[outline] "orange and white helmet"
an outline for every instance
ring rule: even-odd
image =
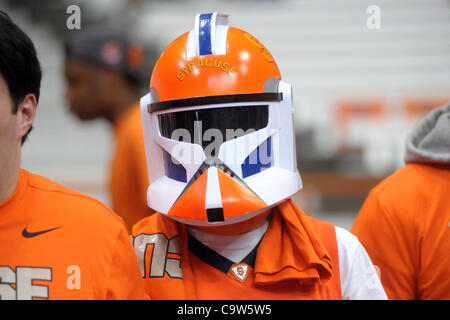
[[[217,226],[236,223],[249,219],[288,198],[301,189],[301,179],[297,170],[293,122],[292,91],[290,85],[282,81],[277,64],[265,46],[250,34],[242,30],[228,26],[228,16],[220,13],[197,14],[194,29],[185,33],[172,42],[161,55],[154,68],[150,83],[150,92],[141,99],[141,106],[147,162],[149,172],[148,205],[155,210],[183,223],[200,226]]]

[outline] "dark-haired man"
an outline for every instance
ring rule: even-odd
[[[113,210],[123,218],[130,232],[133,224],[154,212],[147,206],[146,195],[148,180],[140,113],[138,86],[139,73],[143,66],[143,49],[138,45],[128,40],[124,34],[111,29],[97,27],[84,30],[73,37],[66,43],[65,50],[66,55],[65,66],[66,88],[65,97],[68,102],[71,112],[83,121],[101,118],[107,120],[111,125],[115,140],[113,154],[111,158],[109,181],[109,191]]]
[[[40,90],[41,70],[34,46],[29,38],[4,12],[0,11],[0,299],[142,299],[146,298],[141,281],[138,262],[123,221],[103,204],[96,200],[63,187],[45,178],[28,172],[20,168],[21,148],[33,124]]]

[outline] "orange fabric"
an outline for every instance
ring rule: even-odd
[[[154,211],[147,206],[147,200],[148,174],[145,153],[142,124],[139,104],[135,104],[119,117],[114,124],[115,148],[111,163],[109,183],[109,189],[111,197],[113,210],[122,217],[130,232],[133,225],[142,219],[154,213]]]
[[[258,247],[254,271],[249,267],[250,274],[244,282],[237,281],[234,276],[227,275],[205,263],[189,252],[188,245],[186,227],[160,214],[156,214],[143,220],[133,228],[134,238],[144,235],[164,234],[167,239],[178,239],[180,244],[177,258],[181,260],[183,279],[170,277],[166,271],[163,277],[149,277],[152,268],[153,250],[148,247],[137,248],[146,254],[144,256],[145,262],[140,265],[145,267],[145,279],[146,291],[152,299],[341,299],[339,268],[339,262],[334,225],[308,217],[289,199],[275,208],[269,228]],[[165,259],[158,259],[161,263],[165,263]]]
[[[168,46],[166,50],[162,53],[153,70],[150,87],[156,90],[159,101],[206,96],[257,93],[263,92],[265,81],[271,77],[282,79],[277,65],[267,49],[255,38],[245,31],[229,26],[227,33],[227,55],[203,55],[190,58],[186,57],[188,33],[184,33]]]
[[[313,226],[319,220],[312,220],[299,208],[290,200],[276,207],[271,223],[271,227],[266,233],[258,250],[256,265],[262,265],[261,269],[256,268],[255,273],[255,282],[263,284],[267,284],[289,280],[295,280],[302,284],[326,283],[332,275],[332,262],[327,250],[318,236]],[[273,246],[273,243],[281,244],[277,251]]]
[[[70,190],[42,177],[21,170],[18,186],[10,198],[0,204],[0,296],[4,299],[46,298],[51,299],[145,299],[146,297],[140,276],[138,261],[131,245],[130,239],[122,220],[104,205],[94,199]],[[50,230],[41,234],[34,233]]]
[[[448,166],[433,166],[417,164],[408,164],[383,181],[371,191],[355,221],[352,231],[359,239],[367,251],[374,264],[380,267],[381,281],[389,299],[450,299],[450,230],[449,226],[450,214],[449,192],[450,188],[450,171]]]
[[[192,300],[196,298],[195,293],[194,284],[192,280],[192,271],[190,267],[190,261],[189,252],[187,246],[187,233],[186,226],[178,223],[174,220],[166,217],[159,213],[155,214],[140,221],[133,228],[133,240],[141,265],[141,271],[144,267],[143,274],[145,290],[151,299],[166,300]],[[168,256],[160,257],[153,253],[157,245],[153,242],[142,247],[138,247],[136,244],[138,236],[148,236],[152,237],[159,234],[164,235],[163,239],[167,239],[173,241],[178,241],[180,245],[178,252],[170,252],[171,257],[180,260],[181,264],[183,277],[186,281],[170,276],[165,269],[163,277],[149,277],[155,263],[155,267],[165,266]],[[142,250],[144,256],[139,255]]]

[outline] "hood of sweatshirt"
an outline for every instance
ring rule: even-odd
[[[428,113],[420,120],[406,139],[406,145],[405,162],[414,162],[436,164],[450,164],[450,103],[446,106],[434,109]]]

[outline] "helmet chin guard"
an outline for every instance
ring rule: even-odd
[[[301,189],[302,183],[297,169],[293,120],[292,90],[290,85],[280,80],[279,70],[273,58],[265,47],[247,32],[228,26],[228,16],[216,13],[197,15],[194,30],[179,37],[163,53],[154,68],[148,94],[140,99],[149,179],[147,197],[148,205],[155,210],[185,224],[201,226],[217,226],[238,223],[254,217],[290,197]]]

